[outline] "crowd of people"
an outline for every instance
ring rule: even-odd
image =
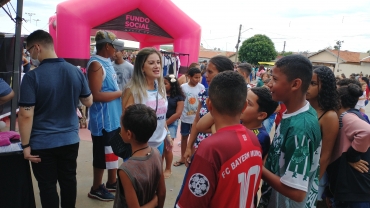
[[[178,78],[173,75],[163,76],[161,55],[155,48],[143,48],[137,54],[133,65],[123,59],[123,52],[112,43],[116,38],[113,33],[100,30],[96,33],[96,54],[92,55],[88,63],[86,76],[76,67],[57,57],[51,36],[46,31],[38,30],[27,36],[27,52],[36,68],[26,73],[21,84],[18,121],[24,157],[31,161],[33,171],[39,187],[42,207],[75,207],[77,192],[76,168],[79,145],[77,108],[80,103],[89,108],[89,129],[92,137],[93,181],[87,197],[103,201],[114,201],[114,207],[163,207],[166,196],[165,180],[173,175],[171,169],[185,164],[187,169],[174,207],[251,207],[268,208],[314,207],[355,208],[370,207],[370,176],[369,172],[370,152],[370,134],[369,121],[365,111],[369,94],[369,79],[364,76],[337,79],[330,68],[323,66],[313,66],[307,58],[299,55],[292,55],[280,58],[270,70],[245,63],[236,64],[224,56],[216,56],[205,62],[191,64],[187,72]],[[114,153],[109,140],[119,134],[125,143],[131,146],[130,157],[120,159]],[[179,127],[181,136],[181,158],[173,162],[172,146]],[[107,170],[107,181],[103,183],[103,171]],[[6,89],[0,96],[6,96],[12,93]],[[270,139],[270,132],[275,127],[274,137]],[[57,182],[60,188],[60,200],[57,191]],[[261,196],[256,194],[261,188]]]

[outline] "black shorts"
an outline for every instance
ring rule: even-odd
[[[119,129],[114,130],[110,132],[108,132],[103,129],[102,131],[103,135],[101,136],[93,136],[92,134],[93,150],[93,167],[101,169],[117,169],[118,167],[118,158],[119,157],[114,154],[112,149],[108,142],[109,140]]]

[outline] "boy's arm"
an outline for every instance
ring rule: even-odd
[[[214,121],[212,115],[209,113],[208,113],[201,118],[199,120],[197,123],[196,128],[198,132],[208,133],[212,133],[211,128],[214,123]]]
[[[165,199],[166,195],[166,188],[165,184],[164,177],[163,173],[162,173],[159,183],[157,190],[157,193],[156,193],[158,197],[158,203],[157,207],[159,208],[163,208],[164,206]]]
[[[119,175],[122,186],[124,190],[125,197],[128,207],[133,208],[138,208],[140,207],[136,193],[131,181],[130,180],[128,176],[124,171],[120,170],[118,170]]]
[[[123,187],[126,201],[129,208],[153,208],[157,206],[158,202],[158,198],[155,196],[151,201],[146,204],[142,206],[140,206],[135,190],[129,178],[125,172],[121,170],[118,171],[122,186]]]
[[[175,207],[182,208],[206,207],[210,207],[210,204],[216,190],[217,184],[217,174],[219,171],[212,163],[202,157],[198,156],[196,152],[193,162],[190,165],[185,175],[181,190],[178,197]]]
[[[305,198],[307,193],[301,190],[290,187],[284,184],[280,181],[280,177],[274,174],[268,170],[264,167],[263,166],[262,173],[262,179],[267,183],[274,189],[278,192],[287,197],[293,200],[298,202],[302,202]]]

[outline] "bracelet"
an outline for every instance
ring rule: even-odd
[[[25,145],[21,145],[22,148],[24,149],[30,147],[30,144],[29,143]]]

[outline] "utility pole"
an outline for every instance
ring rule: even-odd
[[[342,42],[343,43],[345,42],[343,41],[338,40],[337,42],[336,40],[336,44],[338,52],[336,66],[337,64],[337,71],[339,68],[339,62],[338,64],[340,50]],[[334,73],[334,70],[333,71]]]
[[[238,51],[240,40],[242,25],[243,24],[240,24],[238,38],[237,43],[235,49],[236,47],[236,52],[235,56],[236,54],[235,58],[235,62],[237,62],[238,56]]]
[[[34,14],[35,16],[35,13],[24,13],[30,16],[30,24],[31,22],[31,18]]]
[[[14,50],[13,72],[12,75],[12,87],[14,92],[14,96],[11,102],[10,128],[10,130],[15,131],[16,125],[16,110],[18,106],[19,93],[21,68],[20,63],[21,60],[23,47],[21,37],[22,22],[23,6],[23,0],[18,0],[17,3],[16,25],[15,33]]]
[[[35,23],[36,21],[36,25],[37,27],[37,22],[41,20],[37,19],[34,19]]]
[[[285,52],[286,41],[284,41],[284,44],[282,53],[283,57]]]

